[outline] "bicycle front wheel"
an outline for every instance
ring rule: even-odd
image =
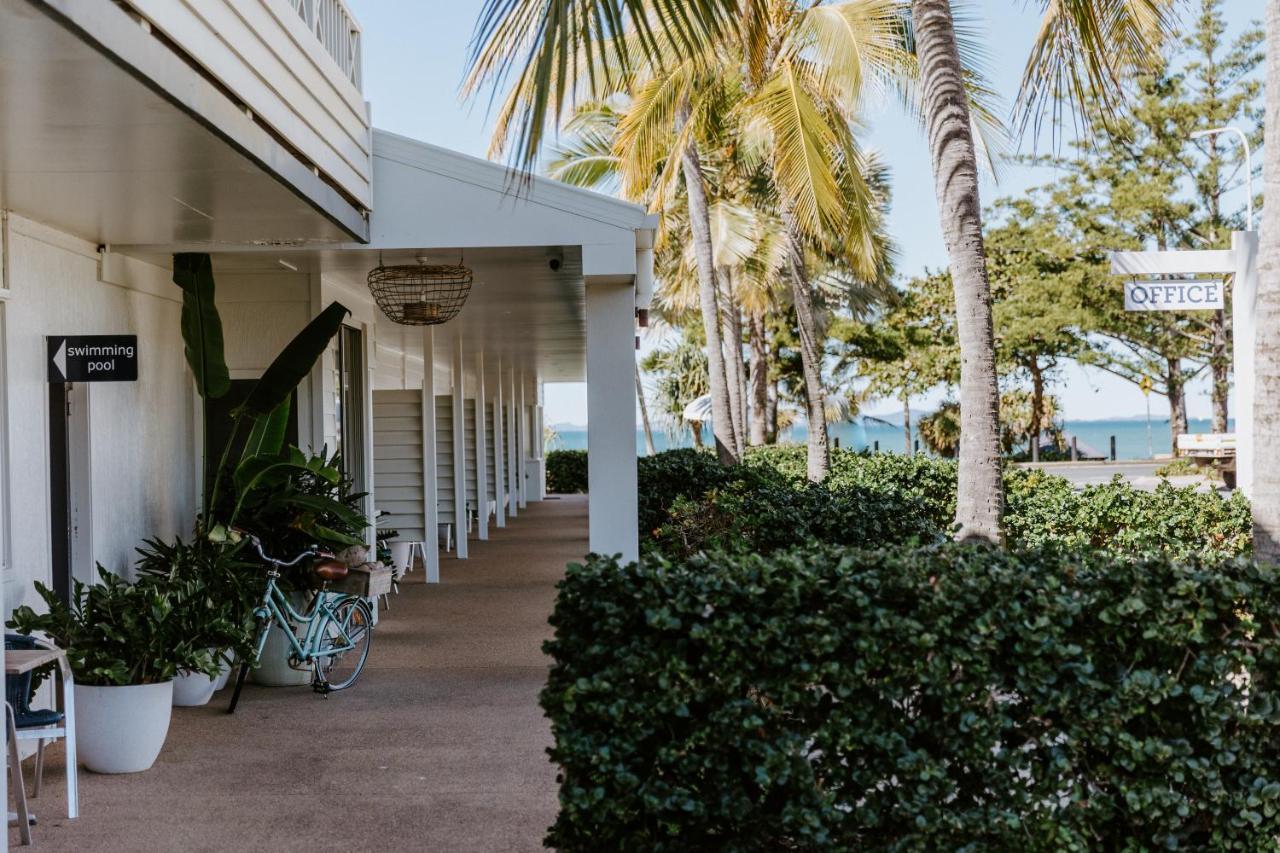
[[[368,657],[373,630],[373,619],[371,610],[365,600],[357,598],[346,598],[335,607],[333,616],[326,625],[319,640],[319,647],[314,660],[315,678],[318,684],[323,685],[331,692],[345,689],[353,685],[359,676]]]

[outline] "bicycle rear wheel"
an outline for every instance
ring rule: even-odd
[[[368,604],[361,598],[346,598],[334,608],[334,616],[325,626],[314,661],[315,680],[318,685],[323,685],[328,692],[342,690],[353,685],[359,676],[368,657],[373,630],[373,616]]]

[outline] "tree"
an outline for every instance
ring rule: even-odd
[[[1253,75],[1264,59],[1259,49],[1263,32],[1252,26],[1230,44],[1224,44],[1225,23],[1220,0],[1201,0],[1199,15],[1181,43],[1186,59],[1183,75],[1184,97],[1166,106],[1176,117],[1184,100],[1190,108],[1190,116],[1197,129],[1244,125],[1254,147],[1261,146],[1261,116],[1258,102],[1262,83]],[[1231,231],[1254,226],[1244,223],[1240,205],[1233,211],[1224,210],[1223,197],[1228,188],[1239,184],[1245,160],[1241,156],[1235,166],[1228,165],[1222,142],[1215,134],[1199,142],[1201,158],[1188,158],[1188,166],[1199,202],[1188,242],[1198,248],[1229,248]],[[1228,432],[1228,404],[1230,357],[1229,346],[1230,326],[1226,310],[1216,310],[1210,324],[1211,347],[1208,364],[1212,373],[1213,432]]]
[[[903,407],[905,453],[912,453],[911,398],[941,386],[953,386],[959,377],[959,353],[955,337],[954,304],[950,294],[950,277],[945,273],[934,273],[910,280],[892,303],[864,320],[849,320],[836,324],[832,334],[841,345],[836,364],[837,373],[848,372],[867,382],[862,391],[863,398],[887,397],[900,401]]]
[[[666,423],[669,434],[676,435],[683,427],[685,406],[708,393],[707,358],[702,346],[683,333],[678,340],[653,350],[643,359],[641,366],[646,372],[655,376],[655,411]],[[701,424],[693,424],[693,437],[695,446],[702,447]]]
[[[1046,412],[1046,390],[1061,362],[1081,356],[1085,352],[1084,329],[1086,319],[1081,296],[1094,281],[1090,270],[1077,262],[1077,248],[1063,232],[1058,219],[1037,207],[1031,199],[997,201],[995,211],[1002,221],[985,229],[993,297],[997,364],[1002,377],[1030,381],[1027,428],[1031,461],[1039,461],[1040,431],[1051,422]]]
[[[1253,497],[1254,551],[1258,559],[1271,563],[1280,562],[1280,203],[1263,207],[1259,239],[1258,286],[1256,297],[1256,344],[1254,422],[1254,493]],[[1266,82],[1265,89],[1265,134],[1270,140],[1280,139],[1280,2],[1269,0],[1265,5]],[[1280,199],[1280,145],[1271,144],[1264,148],[1264,198]]]
[[[1003,499],[998,421],[999,405],[990,289],[987,277],[978,186],[978,157],[970,127],[963,69],[949,0],[912,0],[912,11],[920,69],[926,134],[932,160],[936,192],[955,295],[958,339],[961,353],[959,463],[956,522],[958,539],[1000,540]]]
[[[961,355],[960,407],[962,428],[957,501],[958,539],[1000,540],[1003,502],[998,423],[999,402],[990,290],[987,274],[978,186],[978,158],[964,92],[965,74],[957,39],[957,27],[949,0],[913,0],[911,4],[926,133],[957,306],[957,326]],[[1090,92],[1114,103],[1117,85],[1132,69],[1146,67],[1151,58],[1151,47],[1165,21],[1160,0],[1063,0],[1043,3],[1045,15],[1024,74],[1021,99],[1028,117],[1049,103],[1079,103]]]
[[[1213,373],[1214,430],[1226,430],[1228,330],[1220,312],[1125,312],[1118,280],[1109,275],[1106,249],[1224,248],[1229,242],[1228,230],[1242,224],[1243,204],[1228,210],[1221,197],[1238,176],[1226,168],[1223,153],[1205,142],[1193,143],[1191,132],[1229,120],[1247,124],[1259,91],[1251,74],[1257,63],[1258,33],[1250,28],[1224,50],[1222,39],[1223,24],[1216,0],[1203,0],[1199,16],[1187,36],[1170,43],[1157,67],[1130,80],[1126,109],[1107,114],[1108,133],[1074,145],[1073,156],[1043,159],[1061,175],[1055,183],[1023,204],[1019,218],[1049,221],[1076,246],[1060,254],[1063,261],[1072,261],[1083,306],[1090,315],[1085,327],[1104,336],[1107,342],[1095,341],[1085,360],[1137,385],[1148,382],[1169,400],[1174,436],[1187,430],[1185,389],[1188,382],[1208,367]],[[1051,233],[1024,242],[1035,253],[1055,239]],[[1089,105],[1101,121],[1102,107]]]

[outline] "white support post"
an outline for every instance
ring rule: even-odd
[[[518,447],[516,377],[514,366],[508,370],[507,388],[509,392],[507,404],[507,470],[509,474],[509,494],[508,513],[511,518],[517,518],[519,509],[518,490],[518,466],[517,457]]]
[[[326,348],[311,370],[303,386],[307,392],[307,399],[304,405],[300,399],[300,409],[299,430],[300,438],[308,442],[310,452],[318,454],[325,443],[325,390],[327,369],[326,360],[328,349]],[[313,272],[308,277],[309,318],[317,316],[323,309],[323,286],[321,273]]]
[[[504,413],[504,398],[502,376],[502,361],[499,357],[496,372],[495,393],[493,403],[493,419],[494,429],[492,454],[495,476],[495,525],[499,528],[506,528],[506,501],[507,487],[505,481],[505,452],[504,438],[505,434]]]
[[[458,559],[468,559],[468,539],[466,517],[466,448],[465,425],[465,375],[461,329],[455,331],[455,342],[452,360],[453,391],[452,396],[454,469],[455,541],[455,554]]]
[[[376,350],[373,324],[361,324],[364,349],[362,361],[365,369],[362,379],[363,441],[364,475],[365,479],[364,490],[367,494],[364,501],[368,517],[373,521],[368,530],[366,543],[376,560],[377,551],[376,498],[373,393],[376,377]]]
[[[487,541],[489,537],[489,505],[487,488],[488,472],[486,423],[486,389],[483,351],[478,351],[475,358],[476,378],[475,415],[476,423],[475,443],[477,495],[477,536],[482,541]]]
[[[541,501],[546,499],[546,468],[543,438],[545,434],[544,411],[542,403],[542,391],[540,383],[537,398],[539,402],[535,408],[535,442],[537,449],[537,457],[539,461],[536,489],[536,499]]]
[[[521,509],[525,509],[527,505],[527,463],[529,442],[526,397],[526,385],[523,369],[519,375],[517,399],[518,437],[517,447],[518,473],[518,488],[519,504]]]
[[[589,546],[592,552],[609,555],[619,553],[625,562],[639,559],[638,533],[637,460],[635,436],[634,327],[635,294],[632,282],[588,281],[586,288],[586,333],[587,355]]]
[[[422,440],[423,456],[422,467],[423,485],[424,565],[427,583],[440,583],[440,564],[436,422],[436,401],[434,374],[434,330],[431,325],[423,328],[423,370],[421,407],[422,411]]]
[[[1254,432],[1255,346],[1256,334],[1255,313],[1258,278],[1257,260],[1259,244],[1258,232],[1254,231],[1233,232],[1232,243],[1235,267],[1232,295],[1232,328],[1235,416],[1237,488],[1248,497],[1252,497],[1254,473]]]

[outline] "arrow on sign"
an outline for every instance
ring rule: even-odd
[[[53,359],[53,363],[63,378],[66,376],[66,340],[63,339]]]

